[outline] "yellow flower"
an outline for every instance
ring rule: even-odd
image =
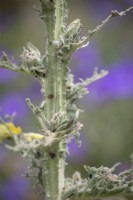
[[[22,132],[21,128],[20,127],[16,127],[13,123],[9,122],[7,124],[6,122],[4,126],[4,124],[0,124],[0,142],[1,142],[5,139],[12,138],[12,134],[16,135],[20,135]]]
[[[31,142],[33,139],[37,139],[40,140],[44,138],[44,136],[38,133],[24,133],[23,135],[27,142]]]
[[[23,136],[24,138],[27,142],[31,142],[33,139],[37,139],[40,140],[44,138],[44,136],[38,133],[32,133],[34,132],[26,133],[22,134],[22,131],[20,127],[16,127],[13,123],[9,122],[10,123],[5,123],[5,126],[4,124],[0,124],[0,142],[1,142],[6,139],[12,139],[12,136],[13,134],[19,136]]]
[[[10,123],[6,123],[6,126],[10,129],[12,133],[16,135],[20,135],[22,133],[22,129],[20,127],[16,127],[14,124],[9,122]]]

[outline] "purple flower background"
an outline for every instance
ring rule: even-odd
[[[82,145],[80,149],[73,138],[68,146],[70,154],[67,158],[68,166],[66,170],[66,176],[71,175],[75,169],[81,171],[84,176],[83,164],[95,165],[97,166],[102,165],[111,165],[118,161],[122,161],[126,167],[129,161],[128,156],[133,151],[132,144],[133,137],[132,135],[133,127],[132,123],[133,119],[132,113],[133,95],[133,30],[132,22],[133,12],[122,18],[118,18],[114,19],[98,34],[92,40],[89,46],[76,52],[72,57],[71,66],[71,70],[75,77],[75,83],[80,78],[85,79],[93,74],[94,68],[109,70],[108,76],[88,86],[89,94],[80,101],[77,102],[78,107],[86,111],[81,114],[80,120],[84,125],[81,134]],[[44,45],[39,37],[44,38],[43,34],[45,29],[34,13],[31,7],[36,2],[35,0],[28,2],[25,0],[21,2],[16,0],[12,0],[12,4],[8,6],[8,0],[4,1],[0,0],[0,58],[2,55],[2,50],[6,52],[10,58],[15,55],[14,60],[17,64],[19,56],[22,51],[22,46],[30,39],[43,53]],[[31,111],[26,104],[25,98],[30,97],[33,104],[39,104],[43,98],[40,92],[40,86],[38,82],[28,76],[22,74],[11,72],[0,68],[0,115],[2,118],[6,114],[11,114],[16,112],[15,123],[23,128],[24,131],[29,131],[36,130],[38,125],[36,120]],[[20,155],[17,156],[5,149],[4,144],[0,144],[0,200],[31,200],[38,199],[32,189],[32,183],[21,176],[27,163],[20,159]],[[99,0],[82,1],[74,0],[69,3],[70,9],[70,22],[76,18],[81,18],[84,25],[83,33],[85,33],[89,27],[94,27],[102,21],[109,14],[112,9],[122,10],[132,5],[133,2],[129,0],[120,2],[115,0],[109,1],[101,0],[99,5]],[[114,148],[116,144],[116,149]]]

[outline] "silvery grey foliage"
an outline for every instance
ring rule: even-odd
[[[77,19],[67,25],[66,20],[68,16],[68,10],[66,0],[40,0],[41,8],[37,10],[39,13],[40,19],[45,23],[47,30],[47,36],[46,51],[45,55],[41,55],[40,51],[29,41],[20,56],[20,62],[17,67],[13,62],[13,60],[9,60],[6,54],[4,52],[0,62],[0,67],[18,72],[24,72],[38,79],[42,87],[41,91],[44,98],[41,104],[37,106],[33,105],[30,99],[25,99],[28,105],[37,119],[40,126],[39,133],[29,133],[29,137],[25,133],[14,138],[15,146],[6,146],[12,150],[21,152],[23,157],[29,158],[31,162],[31,166],[28,169],[25,175],[28,177],[32,176],[32,168],[37,168],[37,173],[35,177],[42,188],[42,194],[44,194],[44,199],[49,200],[70,200],[105,199],[109,197],[116,196],[112,199],[122,199],[119,196],[130,194],[133,192],[132,168],[119,174],[115,174],[114,171],[117,165],[111,168],[101,166],[99,168],[84,166],[86,173],[86,178],[82,178],[79,172],[75,172],[70,179],[64,176],[66,162],[65,161],[66,153],[68,153],[67,145],[71,138],[75,137],[76,141],[80,146],[79,136],[82,125],[78,120],[80,110],[76,105],[75,101],[81,98],[88,92],[86,86],[97,80],[105,76],[109,73],[103,69],[99,72],[95,68],[93,76],[84,80],[80,79],[79,83],[74,83],[73,76],[69,68],[69,62],[73,53],[75,51],[88,45],[92,36],[104,26],[111,18],[124,15],[133,8],[133,7],[121,12],[116,11],[112,11],[110,15],[99,25],[93,30],[88,32],[87,36],[81,37],[81,33],[82,25],[79,19]]]

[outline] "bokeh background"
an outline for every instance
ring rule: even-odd
[[[102,165],[111,166],[118,161],[122,163],[118,170],[126,169],[130,167],[130,160],[129,156],[133,151],[133,60],[133,10],[125,16],[112,19],[91,41],[89,46],[76,52],[73,56],[70,64],[72,72],[75,76],[75,83],[80,78],[86,78],[92,75],[95,67],[108,70],[110,75],[88,86],[89,93],[82,100],[77,102],[79,108],[86,111],[80,115],[80,120],[84,125],[81,132],[81,136],[82,144],[80,150],[73,139],[69,145],[70,154],[67,158],[66,176],[71,176],[75,169],[79,171],[85,176],[83,165],[98,166]],[[38,1],[34,0],[0,0],[0,56],[4,50],[10,58],[14,57],[14,62],[19,63],[19,56],[22,52],[22,48],[29,40],[40,49],[43,55],[45,51],[45,35],[46,31],[43,23],[38,17],[38,13],[33,10],[33,5],[39,6]],[[35,118],[26,103],[25,98],[30,97],[34,104],[39,104],[42,99],[40,92],[40,85],[36,80],[26,75],[0,69],[0,118],[7,114],[12,115],[16,111],[15,123],[21,126],[25,132],[31,130],[35,131],[38,125]],[[42,198],[37,196],[38,188],[32,189],[34,180],[28,180],[21,176],[29,162],[22,159],[20,154],[16,154],[9,151],[4,147],[4,144],[0,144],[0,200],[36,200]],[[92,29],[108,16],[111,10],[123,10],[133,5],[133,0],[68,0],[69,10],[69,14],[68,23],[77,18],[80,18],[83,24],[83,36],[88,29]]]

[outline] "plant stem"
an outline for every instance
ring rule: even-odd
[[[44,162],[44,167],[43,169],[45,190],[46,198],[48,200],[61,200],[62,198],[62,193],[64,185],[64,178],[65,160],[65,154],[62,150],[62,148],[65,144],[63,140],[55,145],[49,148],[45,155],[46,162]]]
[[[47,49],[48,69],[48,73],[46,77],[43,82],[42,86],[45,91],[45,99],[46,105],[45,109],[47,120],[50,120],[53,116],[55,114],[60,112],[65,111],[66,107],[65,102],[65,82],[66,78],[64,73],[66,66],[67,63],[62,61],[57,54],[57,50],[54,45],[54,41],[58,41],[60,37],[62,32],[62,28],[64,21],[63,11],[64,9],[64,0],[55,0],[55,4],[53,9],[47,9],[47,16],[45,19],[45,21],[47,29]],[[62,196],[62,193],[64,185],[64,180],[65,158],[65,154],[66,144],[64,139],[55,144],[55,143],[50,146],[47,150],[44,155],[45,159],[43,167],[43,177],[45,188],[46,199],[49,200],[61,200]]]
[[[48,73],[46,79],[44,79],[44,85],[43,85],[45,92],[46,110],[46,115],[47,119],[50,119],[52,116],[54,112],[54,92],[55,76],[55,71],[54,60],[55,62],[54,50],[52,44],[54,37],[54,10],[52,9],[47,11],[47,20],[45,20],[47,29],[47,50],[48,68]]]
[[[55,112],[64,111],[65,111],[66,107],[65,106],[65,93],[66,73],[64,73],[64,72],[67,67],[67,63],[65,63],[63,59],[59,58],[55,52],[56,55],[55,56],[56,60],[55,58],[56,77],[55,95],[56,99],[55,106]],[[55,11],[55,25],[54,36],[54,40],[58,42],[60,40],[63,30],[64,23],[65,7],[64,0],[56,0]]]

